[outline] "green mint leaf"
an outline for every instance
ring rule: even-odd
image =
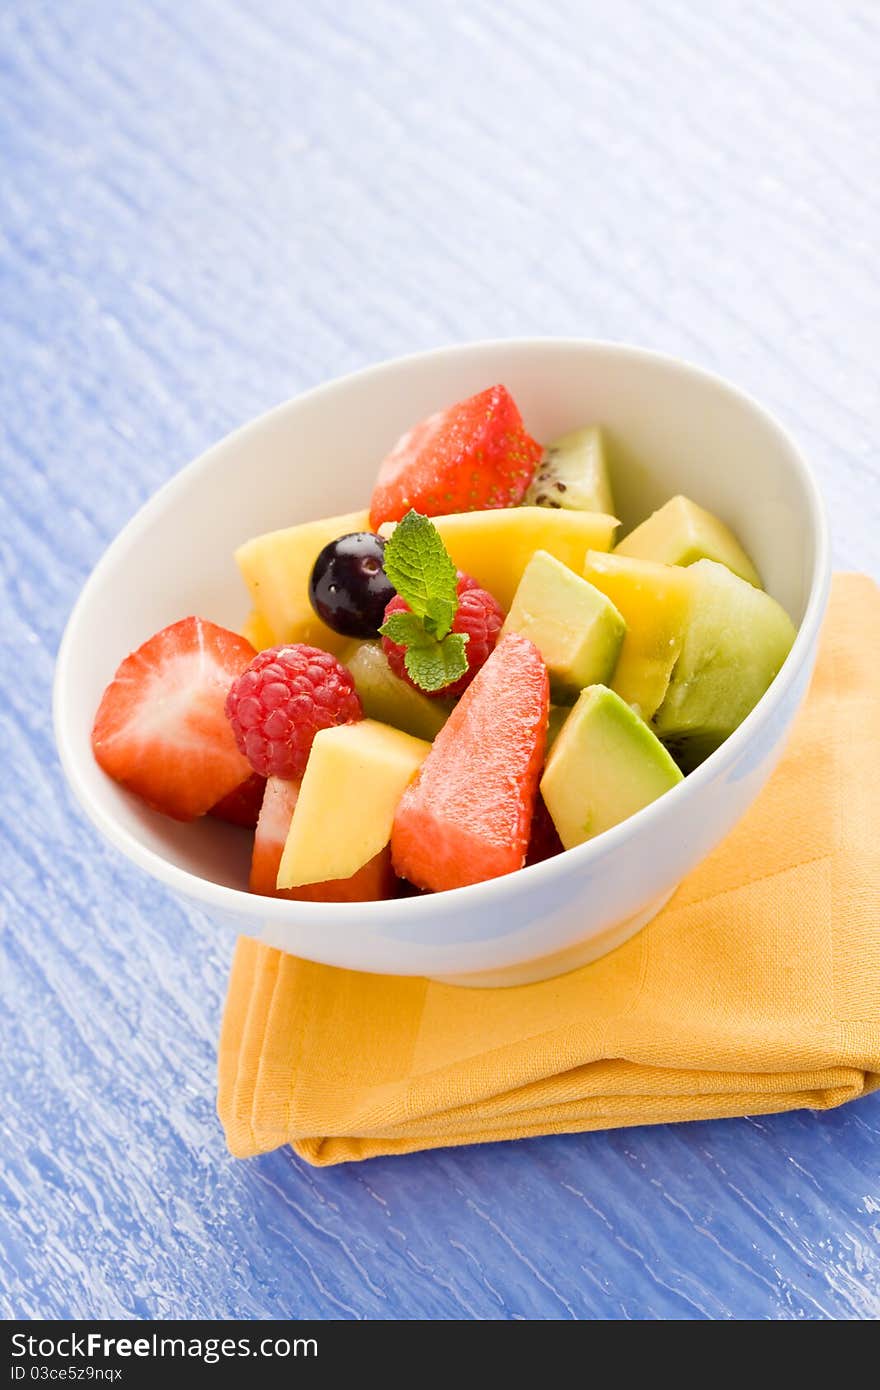
[[[411,509],[396,526],[385,547],[383,567],[391,583],[416,616],[423,620],[426,631],[441,640],[449,633],[458,607],[456,568],[445,547],[438,531],[428,518]]]
[[[440,641],[433,641],[427,647],[415,646],[407,648],[405,658],[406,669],[412,680],[426,692],[437,692],[456,681],[466,673],[468,666],[466,652],[467,634],[449,633]]]
[[[450,632],[458,608],[457,571],[433,522],[411,509],[397,525],[386,543],[383,566],[390,581],[411,611],[392,613],[380,629],[381,634],[405,649],[405,667],[413,682],[426,692],[438,692],[458,680],[467,670],[466,635]]]
[[[412,612],[395,612],[388,617],[379,629],[380,634],[387,637],[393,642],[407,648],[424,648],[436,645],[436,638],[427,631],[422,619]]]

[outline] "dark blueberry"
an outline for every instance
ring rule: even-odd
[[[383,621],[385,608],[395,593],[383,569],[385,540],[371,532],[358,532],[345,535],[326,545],[316,559],[309,582],[309,599],[316,614],[337,633],[352,637],[375,638]]]

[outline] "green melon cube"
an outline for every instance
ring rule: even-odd
[[[652,721],[660,737],[673,748],[680,763],[689,771],[711,753],[738,727],[768,688],[790,651],[796,632],[787,613],[776,600],[732,573],[725,565],[703,559],[686,569],[691,593],[681,651],[664,698]]]
[[[424,695],[394,674],[378,642],[365,641],[344,650],[340,658],[351,672],[366,717],[392,726],[417,738],[432,741],[447,719],[450,709],[449,702]]]
[[[561,701],[574,699],[584,686],[608,681],[612,675],[626,630],[625,622],[612,602],[596,588],[548,553],[538,549],[528,563],[516,591],[503,631],[516,632],[530,639],[541,653],[548,667],[553,695]]]
[[[581,694],[557,738],[542,776],[541,792],[565,849],[572,848],[628,818],[682,780],[681,771],[650,728],[616,693],[601,685],[592,685]]]

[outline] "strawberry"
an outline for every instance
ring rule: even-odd
[[[200,618],[190,616],[160,631],[124,660],[103,695],[92,731],[92,749],[101,768],[155,809],[184,822],[204,814],[249,778],[252,768],[238,749],[224,711],[226,696],[233,682],[255,657],[252,645],[239,635]]]
[[[563,852],[564,847],[541,794],[538,792],[535,803],[526,861],[527,865],[536,864]]]
[[[385,521],[399,521],[411,508],[427,516],[516,506],[522,501],[542,454],[541,446],[527,434],[514,399],[503,385],[497,385],[429,417],[402,436],[381,465],[371,501],[370,524],[374,531]]]
[[[211,807],[208,814],[217,819],[248,828],[255,828],[258,821],[267,779],[254,772],[249,778]]]

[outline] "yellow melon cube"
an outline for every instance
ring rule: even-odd
[[[615,553],[672,565],[688,566],[704,558],[723,564],[735,574],[756,587],[761,588],[760,576],[750,558],[730,528],[718,518],[683,495],[676,495],[632,531],[617,545]]]
[[[279,867],[277,888],[288,888],[351,877],[389,843],[397,803],[431,749],[431,744],[371,719],[337,726],[318,731],[313,743]]]
[[[235,553],[236,562],[250,592],[255,609],[272,635],[267,645],[295,642],[311,644],[335,652],[341,651],[347,639],[334,632],[316,616],[309,601],[308,586],[312,568],[319,553],[327,543],[347,533],[369,530],[368,512],[362,511],[306,523],[261,535],[243,544]]]
[[[275,645],[274,635],[266,620],[256,609],[252,609],[242,627],[242,636],[259,652]]]

